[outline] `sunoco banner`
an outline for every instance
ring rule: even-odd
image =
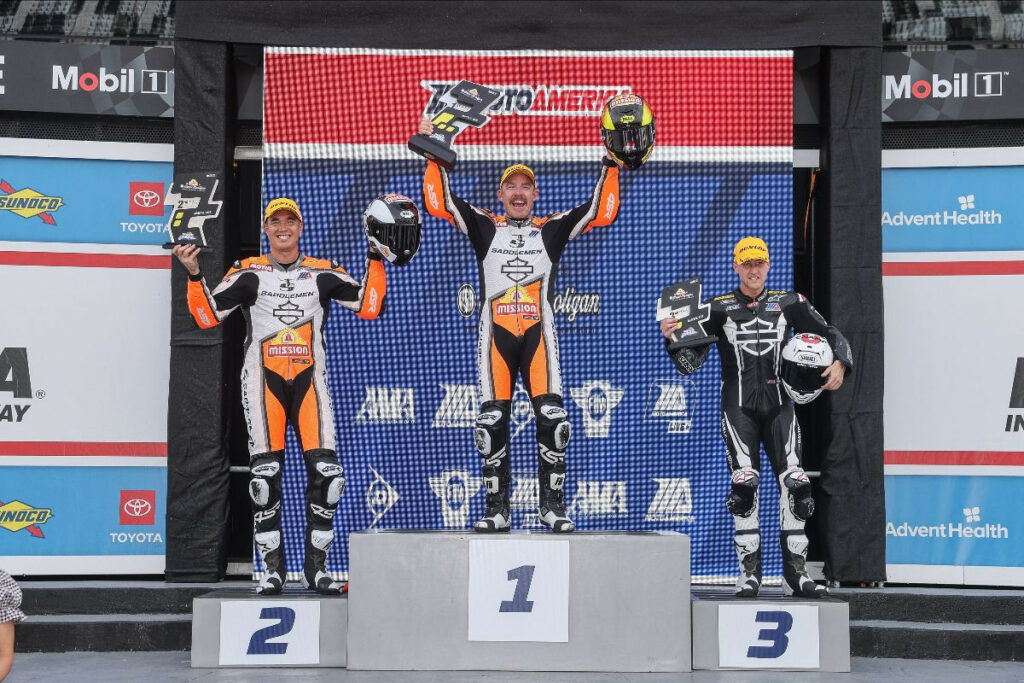
[[[172,48],[117,46],[71,45],[25,41],[1,41],[0,46],[0,110],[158,117],[173,117],[174,52]]]
[[[538,175],[538,214],[567,209],[588,200],[600,169],[599,115],[605,100],[624,91],[644,95],[656,114],[658,146],[643,169],[620,174],[621,211],[613,226],[592,231],[569,244],[558,266],[554,300],[565,396],[574,435],[568,449],[567,509],[582,530],[676,530],[692,536],[693,573],[706,581],[736,575],[731,519],[724,504],[730,479],[719,428],[719,362],[714,352],[699,374],[684,379],[672,368],[654,317],[661,288],[686,276],[703,276],[706,296],[731,291],[737,280],[730,268],[732,244],[749,233],[763,236],[772,247],[772,284],[792,286],[792,58],[789,52],[652,52],[646,53],[468,52],[272,49],[265,54],[264,200],[285,194],[299,201],[305,221],[303,251],[339,260],[359,277],[366,247],[361,214],[374,195],[399,192],[421,203],[424,162],[404,145],[447,88],[464,78],[502,92],[486,127],[466,131],[456,141],[461,160],[451,175],[454,192],[480,208],[500,209],[495,193],[501,168],[515,161],[528,162]],[[483,511],[485,494],[472,433],[480,403],[476,370],[479,282],[474,250],[464,234],[424,213],[423,247],[408,268],[388,268],[388,304],[384,318],[367,323],[336,307],[325,332],[341,462],[348,482],[339,510],[329,568],[343,574],[347,568],[347,533],[368,528],[466,529]],[[512,402],[513,521],[516,528],[538,528],[536,425],[527,393],[519,384]],[[286,455],[285,518],[287,566],[295,572],[302,565],[305,477],[301,456],[292,440]],[[764,486],[762,524],[768,576],[781,573],[775,485]]]
[[[882,52],[882,122],[997,119],[1019,119],[1024,117],[1024,50],[954,50],[935,52]]]

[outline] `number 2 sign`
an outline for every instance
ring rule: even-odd
[[[475,540],[470,542],[470,560],[468,606],[468,640],[473,641],[505,641],[568,642],[569,543],[565,541],[509,540]]]
[[[320,603],[315,600],[290,601],[270,600],[241,600],[221,602],[219,665],[319,664]]]

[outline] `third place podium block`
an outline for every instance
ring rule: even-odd
[[[657,532],[611,532],[476,534],[472,532],[430,532],[379,531],[351,534],[348,646],[348,668],[372,670],[449,670],[690,672],[690,549],[687,535]]]

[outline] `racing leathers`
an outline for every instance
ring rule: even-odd
[[[555,531],[572,531],[574,526],[564,511],[565,452],[571,429],[565,412],[553,307],[557,264],[568,241],[594,228],[611,224],[619,208],[618,167],[606,157],[589,201],[568,211],[518,220],[473,206],[453,193],[447,173],[433,161],[427,164],[423,189],[426,208],[434,216],[448,221],[469,238],[476,254],[482,291],[478,344],[478,377],[481,408],[475,431],[476,446],[484,460],[483,471],[487,492],[487,512],[473,527],[478,531],[505,531],[510,527],[509,490],[510,485],[509,420],[516,376],[520,374],[537,418],[539,512],[541,521]]]
[[[731,490],[726,504],[735,521],[734,543],[742,571],[736,593],[751,597],[757,594],[761,579],[761,558],[758,516],[758,487],[762,474],[759,447],[763,444],[782,494],[780,505],[784,584],[787,593],[806,594],[820,593],[806,577],[807,538],[803,527],[814,510],[810,481],[802,468],[800,432],[792,402],[777,377],[781,351],[790,330],[819,334],[827,339],[846,370],[852,369],[852,354],[846,338],[834,327],[829,325],[804,296],[794,292],[764,289],[754,298],[748,297],[738,289],[710,300],[709,320],[703,324],[707,334],[716,336],[722,370],[721,425],[731,476]],[[691,374],[704,362],[711,344],[696,348],[668,343],[667,348],[681,374]]]
[[[306,586],[324,593],[338,593],[342,587],[326,571],[326,557],[333,540],[333,519],[345,482],[336,451],[332,404],[328,383],[323,334],[331,299],[365,319],[377,318],[384,310],[387,277],[379,255],[370,252],[361,283],[353,279],[342,267],[330,261],[301,255],[293,264],[282,265],[268,255],[236,261],[212,291],[201,274],[189,276],[187,300],[192,317],[201,328],[213,328],[239,307],[248,323],[241,377],[241,396],[249,436],[250,484],[256,544],[266,569],[257,591],[264,594],[279,594],[286,577],[281,531],[282,473],[287,425],[290,421],[302,448],[308,474],[304,565],[302,579]]]

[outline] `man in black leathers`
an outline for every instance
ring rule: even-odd
[[[760,446],[764,447],[781,490],[781,538],[785,594],[805,598],[819,598],[827,593],[825,587],[815,584],[807,575],[805,566],[808,542],[803,527],[815,509],[809,480],[801,465],[801,440],[793,404],[777,376],[781,350],[791,328],[800,333],[813,333],[826,337],[833,349],[836,360],[822,372],[824,390],[836,390],[841,386],[845,373],[853,367],[849,343],[835,327],[830,326],[803,295],[795,292],[767,289],[764,282],[770,267],[767,245],[757,237],[745,237],[734,246],[733,269],[739,277],[739,288],[710,300],[710,319],[704,323],[706,334],[715,336],[722,366],[722,433],[732,476],[730,494],[725,504],[736,521],[734,541],[741,569],[735,592],[742,597],[756,597],[761,584],[761,557],[758,518],[758,485],[761,477]],[[683,375],[694,373],[706,359],[711,343],[696,347],[666,342],[666,348]],[[671,317],[660,320],[660,328],[667,341],[680,323]]]

